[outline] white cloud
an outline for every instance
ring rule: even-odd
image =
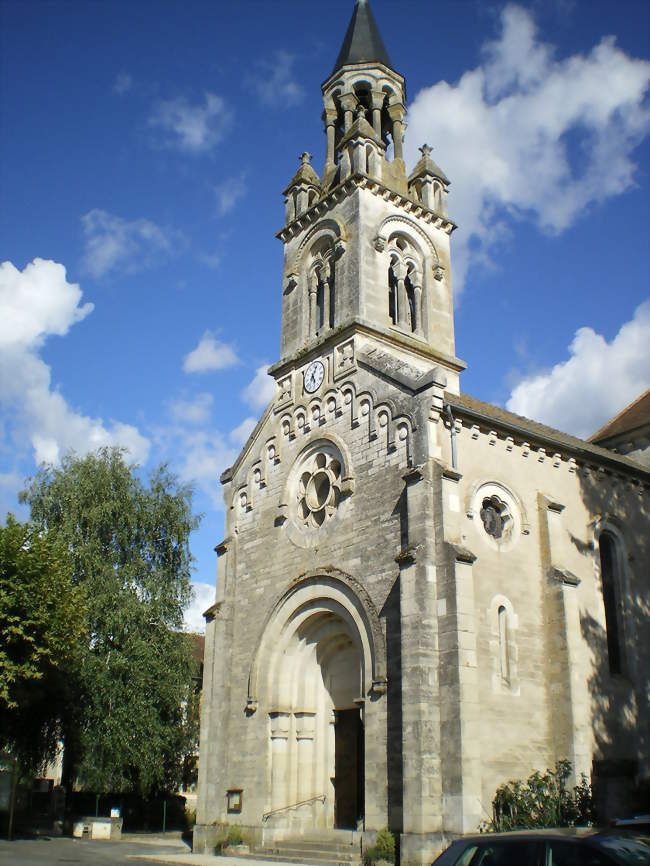
[[[85,237],[85,250],[82,264],[85,270],[95,277],[101,277],[114,268],[122,268],[128,271],[136,271],[153,265],[175,252],[177,248],[183,244],[183,236],[179,233],[164,229],[146,218],[129,221],[99,209],[95,209],[82,216],[82,224]]]
[[[589,436],[650,386],[650,299],[638,307],[631,321],[624,323],[612,341],[608,343],[603,336],[588,327],[578,329],[569,348],[569,359],[555,365],[551,370],[525,378],[515,387],[506,405],[509,410],[581,437]]]
[[[294,55],[284,51],[276,51],[272,60],[260,61],[259,65],[260,71],[259,75],[250,78],[250,84],[263,104],[273,107],[289,107],[299,104],[304,99],[304,89],[294,75],[293,67],[296,59]]]
[[[124,72],[122,72],[117,75],[113,85],[113,92],[118,95],[122,95],[130,90],[133,85],[133,79],[131,75]]]
[[[240,447],[241,447],[245,444],[257,423],[257,419],[251,417],[247,417],[235,428],[230,432],[229,437],[231,443]]]
[[[219,215],[223,216],[232,211],[238,201],[244,197],[247,191],[244,174],[227,179],[215,187],[215,191],[217,200],[217,210]]]
[[[202,614],[215,602],[216,592],[215,585],[199,582],[192,583],[193,594],[193,598],[184,616],[184,630],[191,633],[204,633],[205,629],[205,621]]]
[[[224,369],[238,364],[239,360],[235,352],[230,345],[218,341],[210,332],[206,331],[196,347],[184,359],[183,368],[186,373],[193,373]]]
[[[627,57],[611,37],[605,38],[588,53],[557,60],[553,48],[539,40],[530,12],[511,4],[502,11],[500,38],[484,46],[484,64],[464,74],[456,84],[441,82],[418,93],[408,113],[407,160],[413,164],[418,156],[417,147],[427,140],[438,147],[434,157],[452,181],[448,210],[461,229],[454,237],[454,285],[461,289],[468,267],[487,260],[492,245],[507,234],[505,217],[532,218],[546,231],[561,232],[577,220],[581,212],[629,189],[634,183],[633,151],[650,129],[650,113],[644,100],[650,80],[650,62]]]
[[[170,406],[172,416],[178,421],[193,424],[204,424],[209,420],[211,413],[213,402],[213,396],[208,393],[199,393],[194,399],[188,400],[177,400],[172,402]]]
[[[257,368],[254,378],[246,387],[243,391],[241,396],[246,403],[253,408],[259,410],[265,409],[268,404],[275,395],[275,380],[268,375],[269,364],[265,364]]]
[[[40,345],[48,334],[65,335],[72,325],[86,317],[93,309],[93,303],[80,304],[82,293],[78,284],[67,282],[65,268],[61,264],[37,258],[20,272],[9,260],[0,264],[0,349],[26,348]]]
[[[82,294],[78,285],[67,281],[63,265],[37,258],[20,272],[10,261],[0,264],[0,352],[0,403],[8,414],[15,435],[30,442],[36,462],[58,462],[63,454],[70,449],[82,454],[105,445],[122,445],[136,461],[145,461],[148,453],[149,441],[133,426],[112,420],[107,424],[101,419],[91,418],[70,408],[60,391],[52,388],[50,367],[39,357],[38,351],[48,335],[65,335],[71,326],[86,317],[92,310],[92,304],[81,305]]]
[[[221,96],[207,92],[202,103],[192,104],[182,97],[159,101],[154,107],[148,119],[149,126],[161,131],[163,137],[156,142],[162,146],[196,154],[211,150],[219,144],[232,126],[232,113]]]

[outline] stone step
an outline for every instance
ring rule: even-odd
[[[298,839],[292,839],[290,840],[280,840],[260,846],[260,850],[283,851],[318,851],[348,858],[358,856],[360,852],[359,845],[347,845],[343,843],[329,843],[323,840],[315,841],[309,841]]]
[[[261,849],[255,852],[269,856],[277,857],[281,859],[286,859],[293,858],[304,862],[313,859],[333,861],[349,865],[361,862],[359,853],[343,852],[304,847],[300,848],[288,847],[283,847],[279,848],[274,846]]]
[[[360,864],[360,857],[352,860],[329,856],[319,852],[315,854],[305,851],[300,854],[296,853],[292,854],[286,851],[271,853],[265,851],[254,851],[249,855],[238,855],[245,859],[248,857],[252,859],[271,862],[280,862],[300,864],[307,864],[307,866],[348,866]]]
[[[310,864],[310,866],[356,866],[360,865],[361,858],[358,840],[351,839],[349,835],[340,835],[334,838],[329,834],[312,838],[297,837],[274,841],[258,848],[250,855],[260,859],[300,864]]]

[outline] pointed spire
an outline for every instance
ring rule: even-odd
[[[369,4],[367,0],[356,0],[355,8],[332,74],[345,65],[377,61],[392,69],[392,65]]]

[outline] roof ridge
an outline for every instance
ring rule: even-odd
[[[606,421],[601,427],[585,440],[591,442],[596,442],[598,438],[606,438],[603,434],[610,428],[614,426],[616,422],[633,409],[642,401],[650,396],[650,387],[643,392],[634,400],[625,406],[617,413]]]

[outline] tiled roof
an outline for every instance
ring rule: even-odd
[[[648,389],[591,436],[588,441],[596,443],[610,439],[622,434],[634,431],[646,427],[650,427],[650,389]]]
[[[466,394],[457,395],[445,392],[445,402],[450,404],[453,413],[456,408],[461,414],[465,412],[479,419],[483,418],[497,427],[527,436],[532,442],[550,443],[584,459],[590,459],[595,462],[609,464],[613,469],[617,466],[624,470],[632,470],[646,478],[650,478],[650,470],[636,461],[614,453],[605,448],[503,409]]]

